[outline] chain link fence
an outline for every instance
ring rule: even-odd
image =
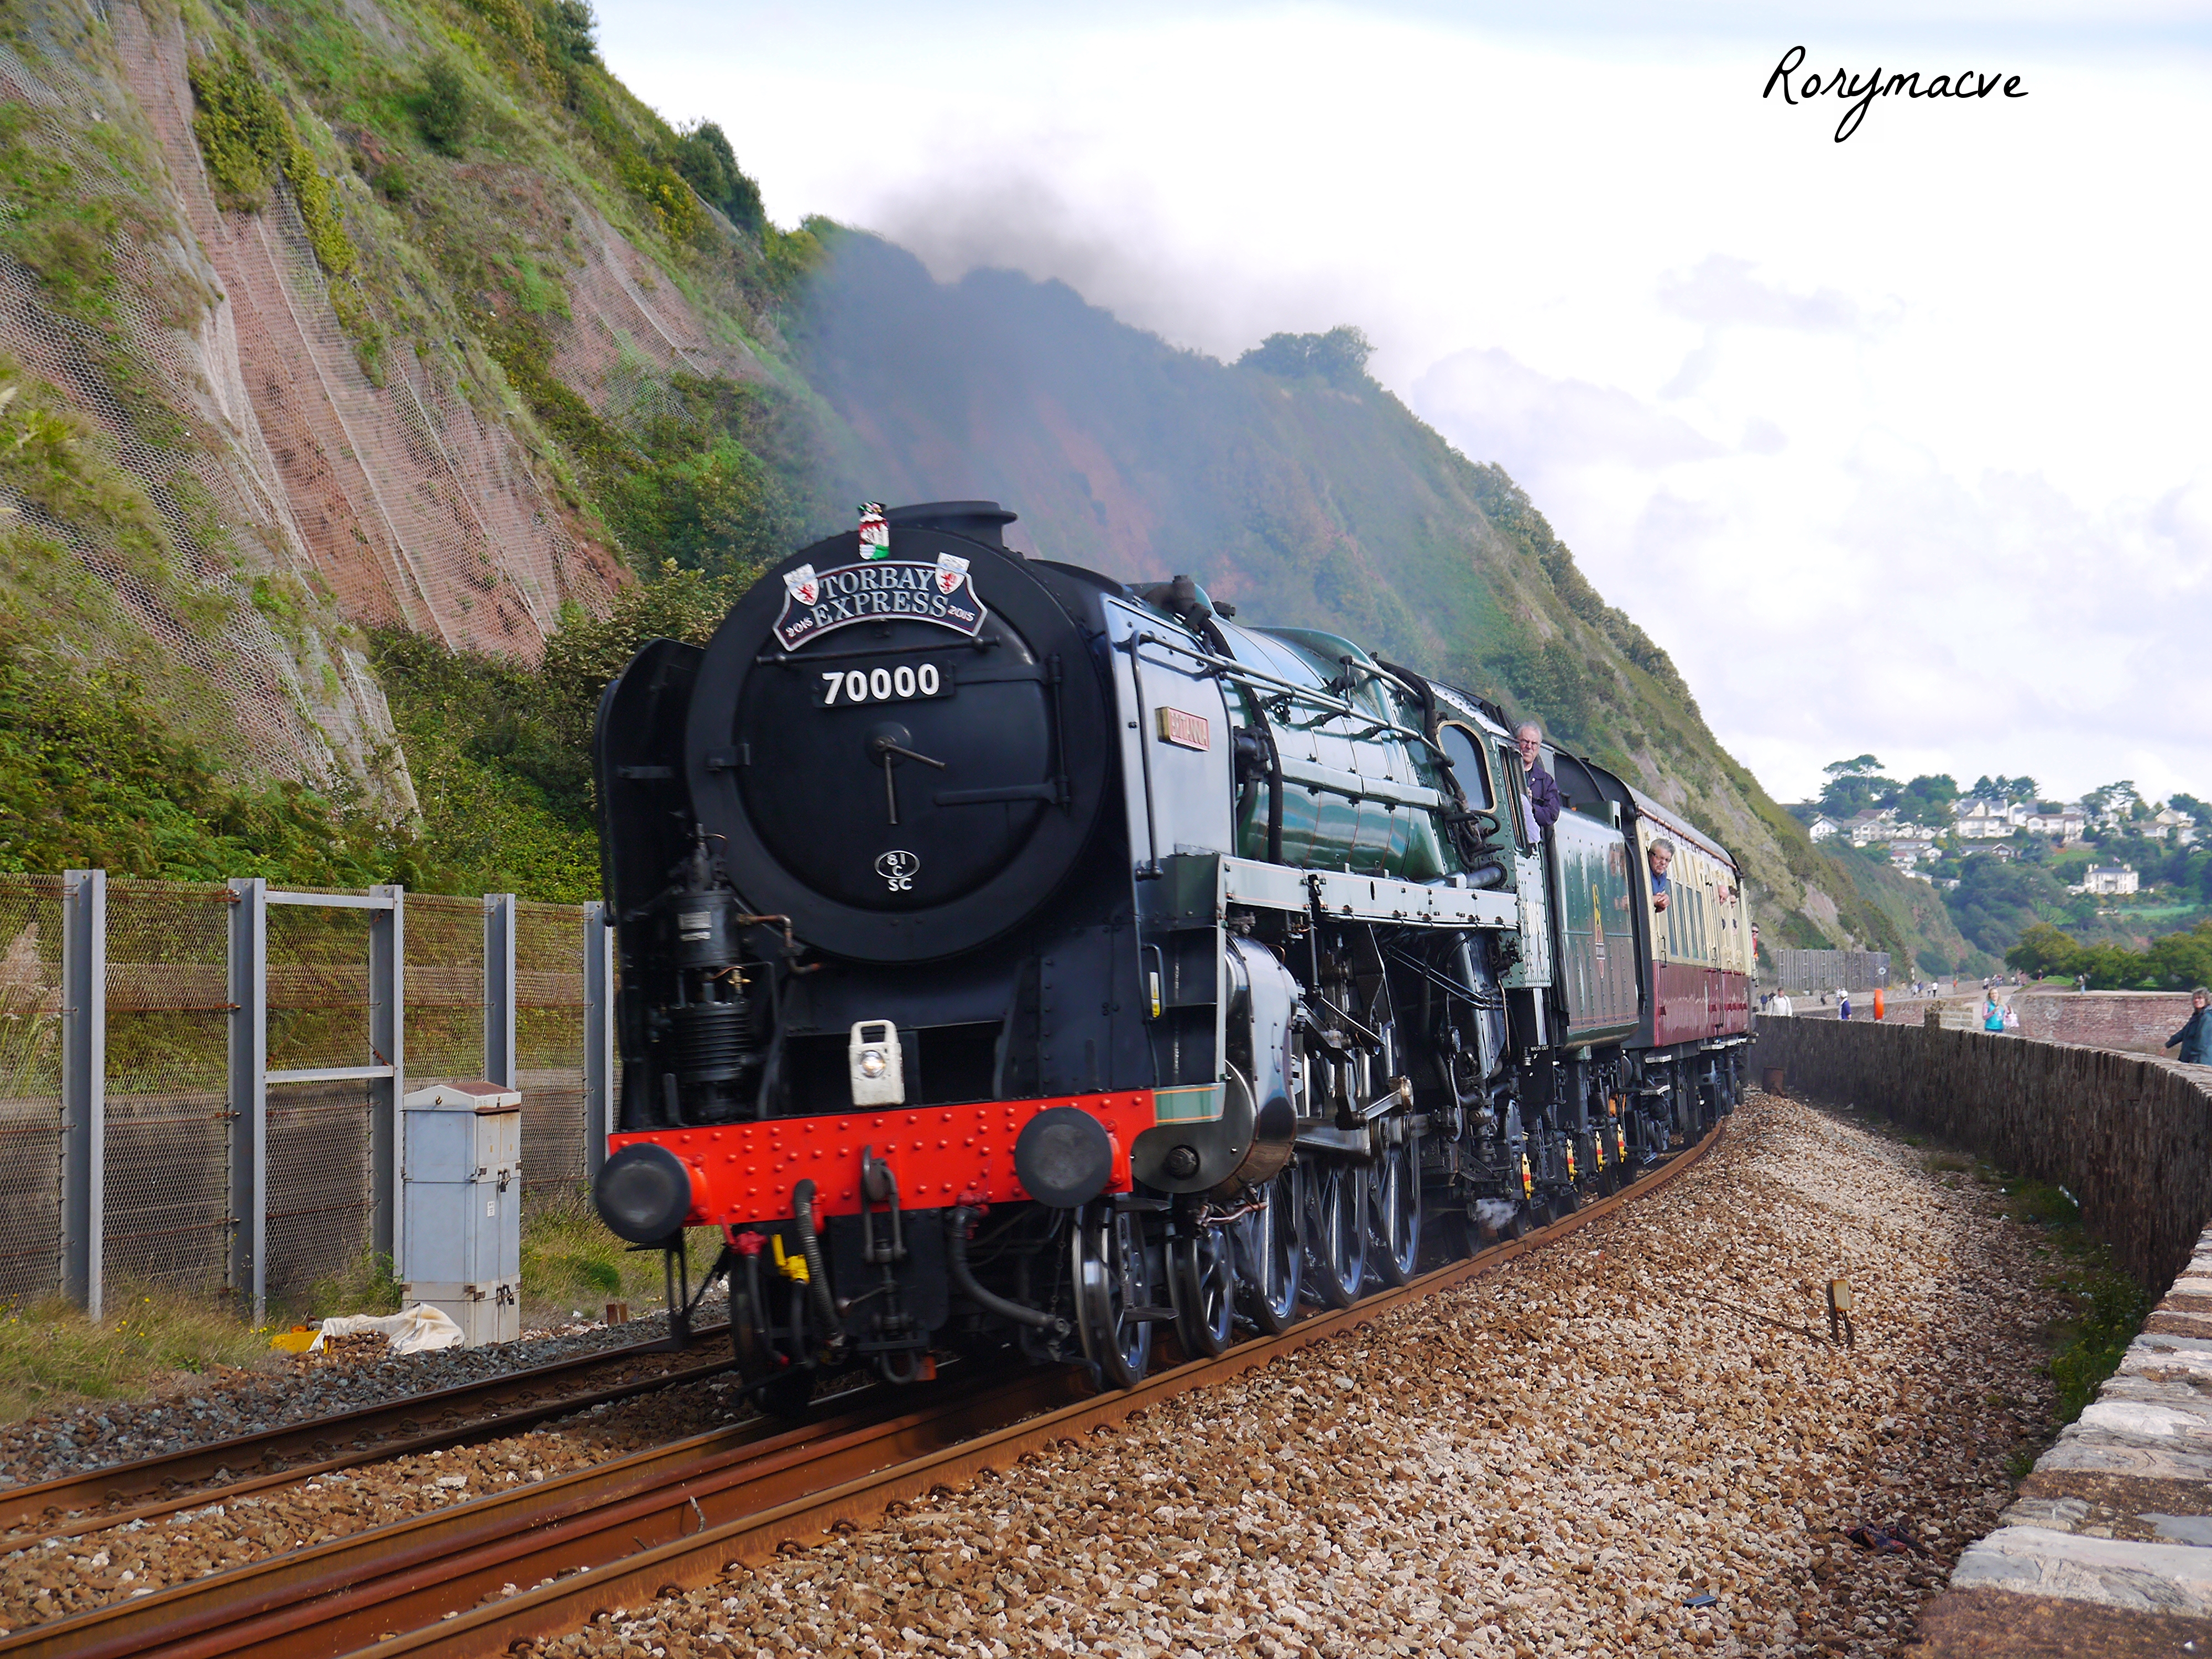
[[[271,1299],[298,1306],[317,1279],[344,1271],[370,1249],[373,1203],[371,1084],[362,1078],[282,1081],[271,1075],[265,1083],[265,1291]],[[269,906],[266,919],[266,1068],[270,1073],[365,1068],[386,1063],[369,1042],[370,912],[310,904]]]
[[[577,907],[520,902],[515,908],[515,1001],[517,1083],[523,1095],[523,1180],[526,1207],[570,1193],[587,1177],[585,1101],[585,1005],[583,921]]]
[[[108,884],[106,905],[104,1258],[109,1273],[199,1291],[225,1284],[230,1252],[230,1105],[228,1091],[229,1002],[227,983],[230,896],[226,889],[119,878]]]
[[[60,1199],[62,1175],[61,1028],[61,880],[52,876],[17,876],[0,883],[0,1300],[32,1301],[54,1294],[61,1287]]]
[[[110,1279],[236,1294],[254,1306],[302,1307],[318,1280],[347,1272],[371,1252],[398,1250],[404,1094],[436,1081],[483,1079],[495,1066],[522,1091],[525,1196],[574,1194],[604,1154],[611,1032],[612,951],[597,906],[520,905],[509,899],[270,891],[260,881],[201,885],[106,878],[100,871],[64,876],[0,875],[0,1304],[27,1304],[60,1291],[97,1312]],[[513,927],[513,948],[489,945],[495,923]],[[514,1041],[491,1044],[487,1031],[511,1022]]]
[[[406,1068],[415,1086],[486,1077],[486,911],[481,898],[414,896],[407,902],[405,935]]]

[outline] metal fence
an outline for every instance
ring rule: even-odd
[[[1826,949],[1777,949],[1770,951],[1778,970],[1774,988],[1790,996],[1815,994],[1840,988],[1854,992],[1869,992],[1889,985],[1890,953]]]
[[[613,1073],[613,943],[600,908],[409,895],[396,886],[350,893],[281,890],[249,878],[216,887],[110,878],[99,870],[0,878],[0,1303],[61,1294],[98,1316],[110,1278],[236,1294],[261,1319],[270,1298],[296,1305],[314,1282],[378,1251],[398,1260],[404,1095],[428,1082],[485,1078],[523,1091],[525,1198],[588,1180],[604,1155]]]

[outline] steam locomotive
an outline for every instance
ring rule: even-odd
[[[1717,842],[1591,761],[1548,754],[1568,810],[1534,837],[1509,724],[1498,707],[1321,631],[1240,627],[1188,576],[1140,589],[1007,548],[995,502],[865,509],[860,527],[793,554],[739,599],[706,647],[653,641],[603,694],[595,737],[605,887],[619,955],[620,1121],[594,1192],[605,1223],[633,1244],[679,1252],[685,1227],[717,1228],[741,1369],[775,1408],[796,1407],[830,1367],[911,1382],[953,1352],[1088,1363],[1102,1386],[1133,1386],[1165,1326],[1192,1357],[1415,1273],[1427,1222],[1458,1252],[1572,1211],[1733,1106],[1749,1034],[1750,926],[1735,862]],[[1661,839],[1674,849],[1667,904],[1655,908],[1650,853]]]

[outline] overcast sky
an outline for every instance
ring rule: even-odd
[[[2212,797],[2212,417],[2207,161],[2212,149],[2212,3],[1672,5],[1662,36],[1625,4],[1129,4],[1097,8],[601,0],[607,62],[671,119],[719,121],[779,223],[821,212],[904,243],[946,280],[981,264],[1060,278],[1128,322],[1228,360],[1268,333],[1358,324],[1376,341],[1375,374],[1472,459],[1501,462],[1529,491],[1598,586],[1672,652],[1720,739],[1784,799],[1816,791],[1824,763],[1870,750],[1897,772],[2028,773],[2066,795],[2118,778]],[[1791,46],[1809,71],[2017,74],[2024,97],[1875,103],[1841,144],[1842,97],[1794,107],[1761,91]]]

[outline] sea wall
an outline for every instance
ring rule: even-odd
[[[2212,1070],[2102,1049],[1923,1025],[1770,1018],[1759,1023],[1754,1066],[1784,1068],[1787,1091],[1802,1097],[1874,1110],[1899,1124],[1985,1157],[2007,1170],[2063,1185],[2079,1201],[2086,1227],[2111,1245],[2118,1264],[2155,1292],[2162,1292],[2185,1264],[2212,1212]]]
[[[2021,1036],[2042,1042],[2159,1054],[2166,1040],[2187,1021],[2191,1003],[2188,994],[2132,992],[2051,993],[2030,990],[2014,994],[2021,1018]]]

